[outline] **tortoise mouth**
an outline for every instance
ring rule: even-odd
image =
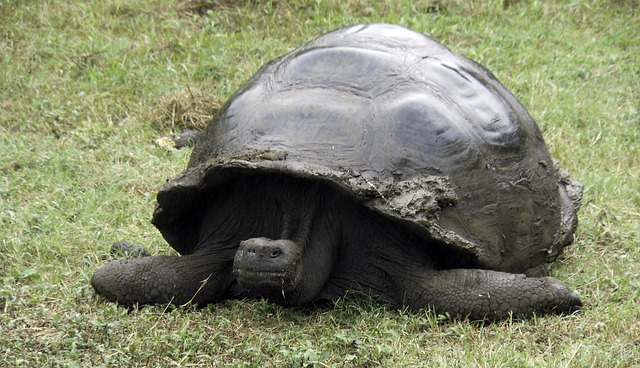
[[[233,274],[241,287],[263,294],[269,294],[273,292],[280,293],[285,293],[293,291],[299,285],[301,277],[299,273],[283,270],[276,271],[270,270],[257,270],[234,267]]]

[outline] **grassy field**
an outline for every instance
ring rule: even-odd
[[[631,367],[640,365],[640,41],[639,1],[628,0],[512,1],[505,7],[503,1],[414,0],[378,1],[353,0],[237,1],[22,1],[0,0],[0,366],[321,366],[384,366]],[[539,124],[552,153],[584,186],[585,194],[575,246],[568,248],[551,272],[579,294],[586,305],[577,315],[540,317],[524,321],[506,321],[484,326],[472,323],[443,321],[433,315],[400,312],[359,298],[339,301],[333,309],[286,309],[260,301],[231,301],[196,311],[151,307],[129,312],[96,296],[88,283],[92,272],[105,261],[111,242],[126,239],[150,249],[153,254],[172,254],[157,231],[149,223],[158,187],[185,167],[191,150],[169,150],[153,145],[154,138],[205,122],[214,109],[265,62],[318,35],[344,25],[363,22],[394,22],[427,34],[489,68],[524,103]]]

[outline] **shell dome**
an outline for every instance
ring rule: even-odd
[[[273,172],[328,181],[356,197],[364,205],[389,217],[425,237],[474,254],[482,267],[537,276],[546,274],[548,266],[573,239],[581,193],[580,184],[574,181],[550,157],[538,127],[521,103],[482,66],[453,52],[426,36],[399,26],[383,24],[354,25],[323,35],[261,68],[223,107],[197,142],[188,167],[182,174],[167,182],[159,194],[153,221],[174,248],[183,254],[192,253],[200,199],[204,192],[233,177],[230,172]]]

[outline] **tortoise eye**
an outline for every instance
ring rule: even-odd
[[[276,249],[272,251],[270,255],[271,258],[275,258],[279,256],[282,253],[280,249]]]

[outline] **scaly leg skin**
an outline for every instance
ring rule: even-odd
[[[127,307],[131,307],[137,304],[164,304],[171,303],[175,305],[194,304],[205,304],[219,300],[232,282],[231,263],[227,266],[228,272],[221,271],[221,265],[207,261],[208,257],[201,254],[193,254],[185,256],[156,256],[132,259],[124,259],[112,261],[98,269],[92,277],[91,282],[94,289],[108,300],[117,302]]]
[[[571,313],[579,309],[582,304],[579,298],[568,290],[564,284],[552,277],[532,278],[524,275],[477,269],[454,269],[439,271],[428,271],[423,282],[410,282],[406,278],[402,284],[407,285],[404,303],[411,309],[432,308],[438,314],[448,314],[453,318],[468,318],[472,320],[497,320],[505,318],[511,314],[517,317],[528,317],[534,314],[557,313]]]

